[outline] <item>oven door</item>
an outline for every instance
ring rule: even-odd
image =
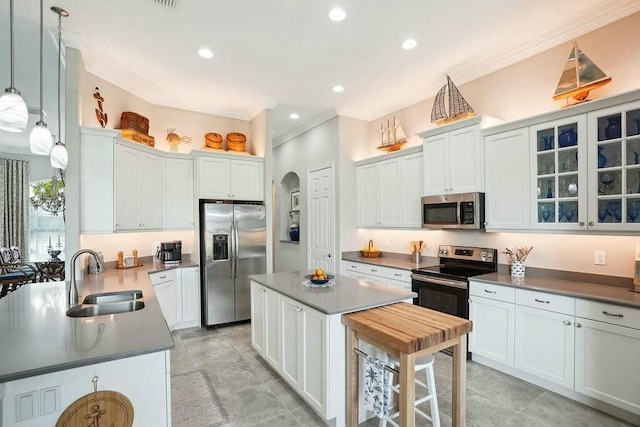
[[[414,299],[414,304],[427,308],[468,319],[469,315],[468,310],[468,285],[466,280],[454,280],[436,277],[417,274],[412,274],[412,291],[419,295]]]

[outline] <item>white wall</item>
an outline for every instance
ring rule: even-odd
[[[279,185],[285,175],[291,171],[296,173],[300,179],[301,208],[300,213],[300,240],[299,244],[283,242],[279,241],[278,235],[274,235],[275,251],[275,272],[302,270],[306,270],[306,250],[308,230],[306,214],[307,190],[307,171],[311,166],[338,160],[339,119],[335,117],[280,145],[273,150],[273,180],[276,184],[276,207],[280,204],[281,198],[286,198],[285,203],[289,200],[290,194],[280,194]],[[279,212],[274,212],[276,224],[289,220],[280,216]],[[339,185],[336,185],[336,192],[340,193]]]
[[[265,109],[250,122],[250,126],[252,138],[252,146],[254,153],[258,156],[264,157],[264,187],[266,218],[267,229],[266,236],[267,245],[266,252],[267,273],[272,273],[274,265],[274,247],[268,243],[274,241],[274,227],[270,226],[273,222],[273,214],[274,210],[272,194],[272,183],[270,178],[273,174],[273,146],[272,117],[273,113],[271,109]]]

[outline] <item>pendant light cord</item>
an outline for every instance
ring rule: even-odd
[[[58,74],[57,97],[58,121],[58,139],[61,143],[61,132],[62,134],[61,125],[61,99],[60,101],[61,93],[61,88],[60,90],[61,82],[61,58],[62,54],[61,47],[61,25],[62,15],[60,12],[58,15],[58,61]]]
[[[14,58],[14,0],[10,0],[10,58],[11,62],[10,77],[10,82],[11,80],[10,87],[13,88],[14,86],[14,69],[15,65]]]
[[[44,0],[40,0],[40,59],[40,118],[40,122],[43,122],[43,22],[44,20],[43,15],[43,11],[44,5],[43,7]]]

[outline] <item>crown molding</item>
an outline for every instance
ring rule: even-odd
[[[321,124],[338,116],[338,112],[332,108],[319,114],[292,130],[273,140],[273,148],[283,144],[288,141],[308,131]]]
[[[602,3],[585,15],[533,39],[514,47],[510,48],[490,57],[477,57],[459,64],[451,68],[448,73],[458,86],[472,81],[519,62],[557,46],[640,11],[640,2],[636,0],[614,0]],[[372,121],[407,107],[434,96],[443,84],[437,84],[412,96],[394,100],[385,107],[374,110],[364,120]]]

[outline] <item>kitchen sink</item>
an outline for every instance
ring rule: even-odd
[[[93,304],[110,303],[126,301],[131,301],[139,299],[143,297],[142,290],[128,290],[126,291],[121,291],[101,293],[91,294],[85,297],[82,304]]]
[[[144,302],[139,300],[128,300],[130,301],[108,302],[100,304],[91,304],[87,305],[83,304],[72,307],[67,311],[66,315],[70,317],[91,317],[103,315],[108,315],[122,313],[131,312],[143,309],[145,306]]]

